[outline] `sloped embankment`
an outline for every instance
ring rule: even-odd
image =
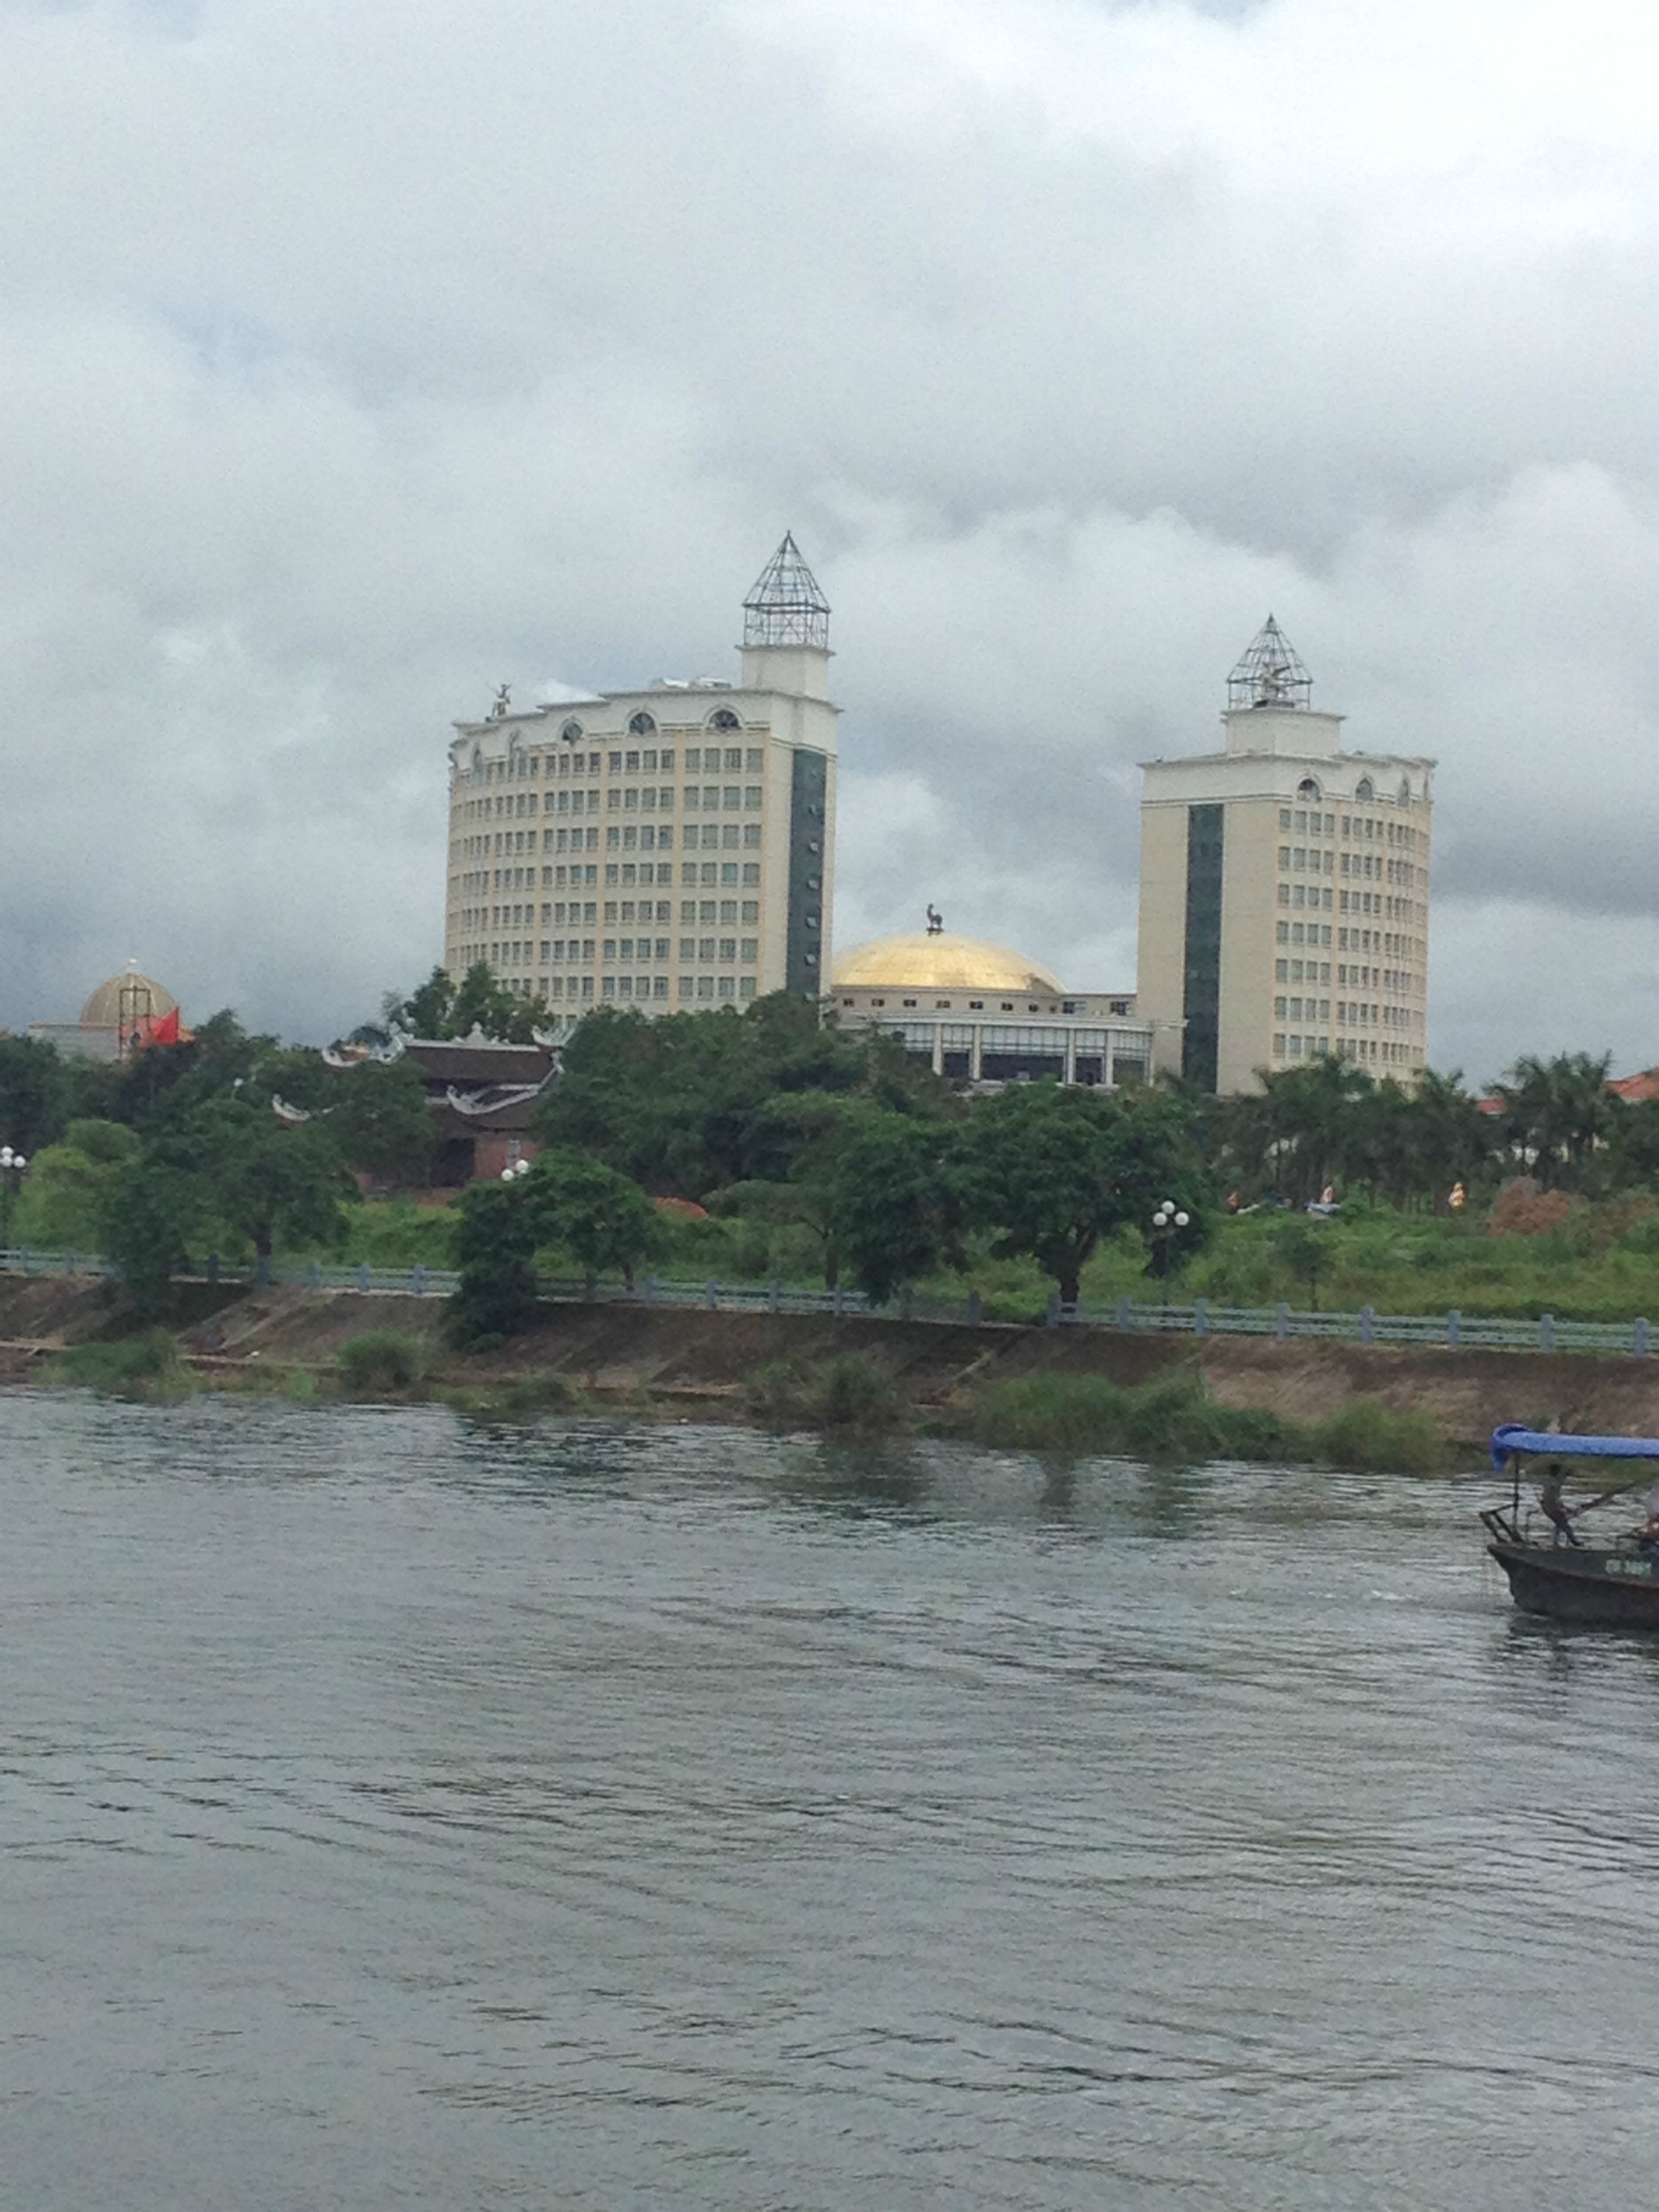
[[[331,1369],[347,1340],[372,1329],[390,1329],[429,1346],[434,1371],[458,1382],[514,1383],[554,1377],[601,1401],[735,1411],[758,1370],[780,1366],[811,1370],[855,1354],[890,1374],[901,1400],[923,1409],[988,1383],[1039,1375],[1100,1375],[1129,1386],[1174,1373],[1200,1379],[1221,1405],[1267,1409],[1290,1421],[1318,1424],[1359,1397],[1428,1414],[1447,1435],[1473,1445],[1506,1419],[1646,1435],[1659,1432],[1659,1359],[1405,1348],[1252,1338],[1158,1338],[1090,1329],[1057,1330],[609,1304],[550,1306],[526,1334],[482,1356],[460,1357],[443,1345],[441,1299],[279,1288],[257,1291],[215,1290],[184,1285],[188,1315],[179,1348],[204,1376],[246,1375],[261,1367]],[[85,1279],[0,1277],[0,1370],[14,1381],[26,1376],[44,1352],[120,1327],[109,1288]]]

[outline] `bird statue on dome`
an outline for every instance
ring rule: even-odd
[[[489,719],[504,719],[510,710],[510,685],[503,682],[497,689],[489,713]]]
[[[944,928],[943,917],[930,902],[927,907],[927,934],[934,935],[942,933]]]

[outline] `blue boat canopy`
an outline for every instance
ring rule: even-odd
[[[1562,1458],[1593,1458],[1619,1460],[1659,1460],[1659,1439],[1612,1436],[1583,1436],[1532,1431],[1517,1423],[1497,1426],[1491,1438],[1492,1458],[1496,1470],[1503,1472],[1510,1457],[1517,1454],[1546,1454]]]

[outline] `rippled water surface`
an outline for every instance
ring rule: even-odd
[[[1091,1463],[1070,1471],[937,1445],[876,1455],[709,1428],[471,1427],[442,1409],[310,1411],[201,1398],[172,1409],[21,1394],[0,1397],[4,1680],[0,1744],[0,2202],[40,2212],[557,2206],[721,2212],[908,2212],[908,2208],[1551,2208],[1636,2212],[1659,2186],[1658,1646],[1520,1623],[1480,1556],[1468,1486]]]

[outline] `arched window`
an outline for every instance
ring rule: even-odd
[[[1302,780],[1298,784],[1297,794],[1299,799],[1309,800],[1319,800],[1322,796],[1320,786],[1315,779],[1309,777]]]
[[[1374,802],[1375,792],[1373,784],[1370,777],[1361,779],[1356,789],[1356,800],[1368,802]]]
[[[629,734],[641,737],[654,733],[657,726],[653,718],[647,712],[641,711],[631,717],[628,726]]]
[[[712,730],[721,732],[736,732],[741,727],[739,718],[731,709],[723,708],[719,709],[709,717],[708,726]]]
[[[1402,777],[1398,793],[1398,804],[1403,807],[1409,807],[1412,802],[1412,793],[1409,777]]]
[[[562,741],[574,743],[583,737],[583,728],[580,722],[573,718],[563,724],[559,733]]]

